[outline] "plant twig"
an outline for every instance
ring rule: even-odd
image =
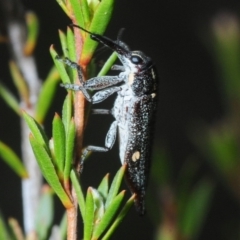
[[[74,206],[71,208],[67,209],[67,223],[68,221],[67,230],[67,239],[70,240],[76,240],[78,239],[77,222],[78,210],[78,206],[77,197],[74,188],[72,190],[72,195]]]
[[[74,117],[76,133],[75,155],[74,165],[79,173],[81,169],[81,166],[79,165],[79,161],[81,157],[82,151],[83,134],[85,126],[85,114],[86,102],[83,94],[79,91],[75,93],[74,110]],[[77,224],[78,208],[78,203],[76,194],[74,188],[72,188],[72,198],[74,207],[70,209],[67,209],[67,217],[68,221],[67,228],[67,239],[70,240],[77,240],[78,238]],[[82,40],[81,36],[80,31],[79,29],[74,29],[75,43],[76,52],[77,60],[79,63],[80,56],[82,49]],[[79,79],[75,79],[77,80],[74,82],[80,83]]]
[[[8,1],[0,1],[1,6],[4,10],[9,42],[9,48],[13,58],[16,62],[29,88],[29,96],[30,106],[26,106],[25,102],[21,100],[20,104],[22,108],[32,115],[34,115],[35,105],[40,87],[41,83],[40,83],[34,59],[32,56],[25,56],[23,52],[26,39],[26,28],[25,24],[23,7],[21,5],[20,1],[16,0],[10,0]],[[30,177],[22,180],[23,215],[24,221],[24,228],[27,235],[34,231],[34,218],[40,197],[42,182],[42,177],[28,140],[29,129],[21,118],[21,140],[22,158]]]

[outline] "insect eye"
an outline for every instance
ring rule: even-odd
[[[131,56],[131,59],[130,59],[132,63],[137,64],[141,64],[143,62],[142,58],[141,58],[138,56]]]

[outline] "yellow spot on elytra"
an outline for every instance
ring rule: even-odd
[[[133,153],[132,157],[132,161],[137,162],[135,161],[139,160],[140,156],[140,152],[138,151],[137,151]]]
[[[128,77],[128,81],[131,86],[134,80],[134,74],[132,73],[130,73]]]

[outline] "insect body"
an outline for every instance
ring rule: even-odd
[[[87,146],[83,154],[82,161],[89,151],[94,151],[105,152],[111,149],[118,134],[120,151],[120,159],[122,164],[127,164],[126,179],[132,193],[136,194],[135,204],[136,208],[140,215],[145,214],[145,202],[144,200],[150,165],[151,145],[153,129],[153,121],[155,116],[156,106],[157,82],[157,76],[155,68],[150,58],[140,51],[131,51],[125,43],[119,40],[115,41],[103,36],[88,31],[78,26],[75,26],[90,34],[92,39],[101,43],[115,51],[123,65],[114,65],[112,69],[121,71],[118,76],[105,76],[92,78],[85,82],[83,81],[81,67],[68,59],[59,59],[71,67],[77,69],[81,85],[67,84],[63,85],[65,88],[77,91],[82,91],[87,100],[93,104],[101,102],[111,95],[117,92],[117,96],[113,108],[109,110],[96,109],[92,111],[96,114],[106,114],[110,113],[114,116],[115,120],[111,125],[106,137],[104,147],[94,146]],[[100,90],[91,97],[86,90]],[[122,83],[118,86],[114,86],[120,83]]]

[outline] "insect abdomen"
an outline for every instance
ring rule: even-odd
[[[129,128],[128,133],[129,131],[127,146],[125,156],[125,161],[127,165],[126,179],[130,188],[132,192],[136,194],[136,198],[135,205],[138,211],[142,216],[145,212],[145,201],[144,201],[148,178],[151,158],[151,154],[153,126],[153,122],[155,114],[156,105],[156,101],[155,96],[151,95],[145,95],[134,102],[129,113],[131,120],[128,127]]]

